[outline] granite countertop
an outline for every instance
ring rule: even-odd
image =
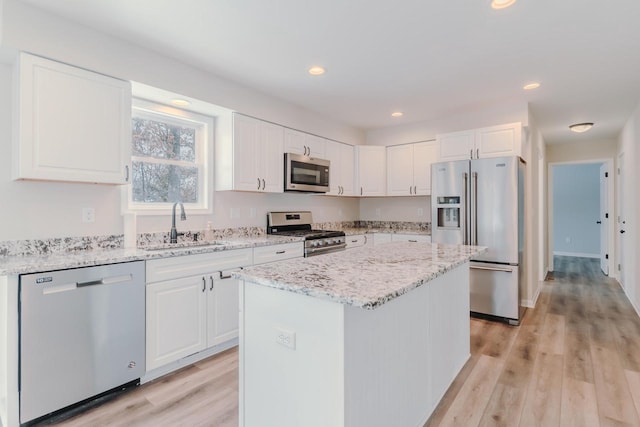
[[[182,245],[178,244],[166,249],[162,248],[147,250],[140,248],[82,250],[40,255],[10,256],[0,257],[0,276],[7,275],[24,274],[98,265],[144,260],[165,258],[177,256],[218,252],[221,251],[296,242],[302,242],[303,238],[282,236],[263,235],[252,237],[230,237],[217,242],[221,244],[206,245],[201,241],[196,246],[186,243]]]
[[[484,247],[422,243],[393,242],[378,246],[366,246],[325,255],[249,267],[241,271],[234,272],[234,276],[262,285],[324,299],[335,302],[368,309],[373,309],[428,282],[485,251]]]

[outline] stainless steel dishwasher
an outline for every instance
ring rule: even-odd
[[[20,422],[25,423],[132,382],[136,382],[145,373],[145,266],[143,261],[132,262],[40,273],[20,276]]]

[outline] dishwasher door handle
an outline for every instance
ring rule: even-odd
[[[90,286],[100,285],[104,285],[120,283],[131,281],[133,277],[130,273],[129,275],[114,276],[83,282],[78,282],[76,285],[78,288]]]

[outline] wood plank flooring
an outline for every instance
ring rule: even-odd
[[[471,318],[471,357],[443,398],[425,427],[447,426],[545,426],[640,426],[640,320],[618,284],[601,273],[597,259],[556,257],[554,274],[543,284],[536,308],[527,310],[520,327]],[[64,426],[238,426],[238,360],[237,349],[232,349],[138,388],[107,403],[58,424]]]
[[[557,257],[554,262],[556,270],[543,284],[535,309],[528,309],[521,324],[518,328],[477,319],[471,319],[471,342],[472,356],[464,370],[460,373],[428,422],[427,427],[460,425],[471,426],[563,426],[640,426],[640,319],[615,280],[605,277],[599,269],[599,259]],[[471,398],[472,393],[480,392],[473,380],[478,375],[477,370],[490,371],[486,366],[503,366],[488,399]],[[489,357],[494,363],[479,363]],[[456,423],[458,419],[469,420],[466,424]]]

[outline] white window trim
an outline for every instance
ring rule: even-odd
[[[155,118],[159,115],[163,115],[167,122],[184,126],[184,121],[196,123],[200,126],[196,131],[197,137],[204,136],[205,140],[204,144],[198,144],[196,156],[202,155],[202,164],[197,165],[199,169],[199,180],[200,196],[204,199],[199,203],[184,203],[185,210],[194,214],[213,214],[213,189],[214,118],[162,104],[138,98],[132,98],[132,110],[136,116],[142,116],[149,115],[149,118]],[[172,212],[173,203],[159,203],[155,204],[135,203],[131,202],[132,184],[125,185],[126,189],[122,193],[122,199],[123,213],[134,213],[138,215],[166,215]],[[184,164],[183,162],[177,161],[158,159],[157,163]],[[132,160],[137,159],[133,155]],[[187,165],[193,166],[192,162]]]

